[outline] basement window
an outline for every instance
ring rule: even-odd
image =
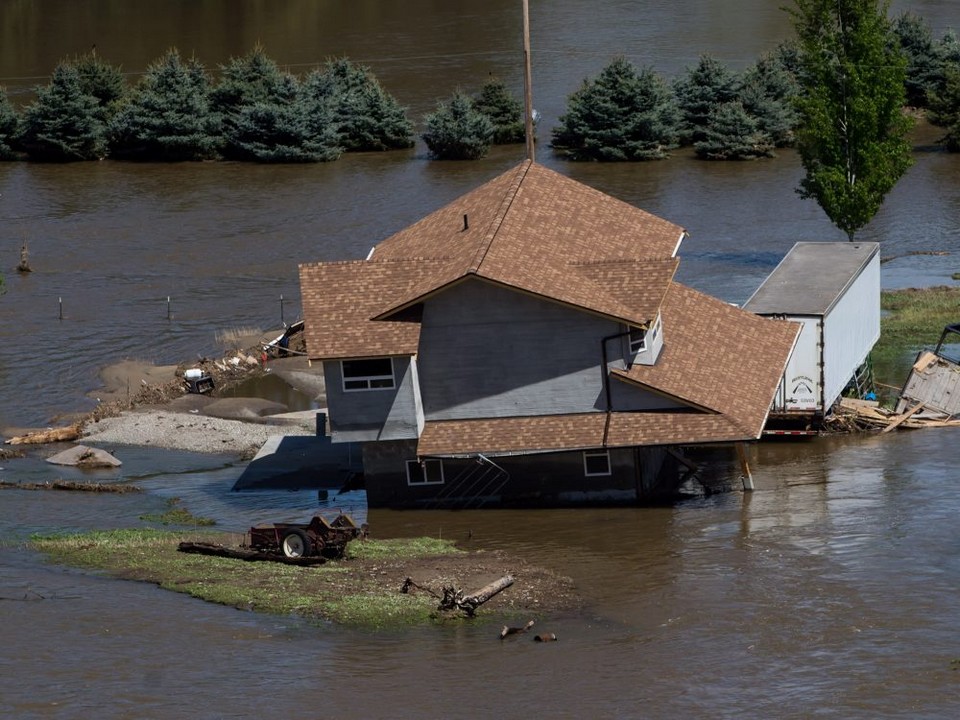
[[[344,391],[354,391],[392,389],[395,385],[392,358],[381,358],[379,359],[347,360],[341,361],[343,385]]]
[[[596,476],[608,476],[612,474],[611,469],[609,451],[586,451],[583,453],[584,473],[586,477]]]
[[[425,459],[421,461],[411,460],[406,462],[406,469],[408,485],[423,485],[444,484],[443,460],[439,459]]]

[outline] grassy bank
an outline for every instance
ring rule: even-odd
[[[960,322],[960,287],[938,286],[929,288],[885,291],[881,293],[881,306],[883,313],[881,320],[881,336],[871,355],[877,380],[881,383],[897,387],[901,386],[918,351],[936,344],[945,325]]]
[[[350,543],[344,560],[313,567],[301,567],[268,562],[251,562],[177,552],[180,541],[218,542],[228,546],[239,546],[243,536],[220,533],[173,532],[145,529],[128,529],[53,536],[35,536],[32,545],[58,563],[102,571],[119,578],[152,582],[164,588],[205,600],[238,608],[273,614],[297,614],[309,619],[326,620],[352,625],[379,627],[429,622],[437,602],[428,595],[400,594],[399,589],[404,577],[387,586],[376,565],[389,557],[391,564],[403,560],[440,557],[460,553],[450,542],[424,538],[408,540],[368,540]]]

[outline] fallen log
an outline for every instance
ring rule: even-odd
[[[307,566],[320,565],[326,563],[326,558],[319,556],[292,558],[277,554],[271,554],[253,550],[238,548],[230,548],[216,543],[190,542],[185,541],[178,544],[178,551],[186,553],[200,554],[249,561],[264,561],[275,562],[292,565]]]
[[[80,425],[70,425],[70,426],[55,428],[50,428],[46,430],[30,432],[24,435],[12,437],[4,442],[10,445],[33,444],[43,444],[56,442],[73,441],[80,437]]]
[[[101,493],[114,493],[118,494],[143,491],[138,486],[115,483],[85,483],[70,481],[59,481],[35,483],[0,480],[0,488],[28,490],[50,490],[96,492]]]
[[[452,587],[443,587],[443,597],[439,606],[438,610],[451,610],[458,609],[472,617],[476,609],[513,584],[515,580],[511,575],[506,575],[487,585],[471,595],[464,595],[463,592]]]

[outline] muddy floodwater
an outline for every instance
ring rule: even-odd
[[[763,442],[750,449],[756,491],[703,495],[668,507],[600,510],[369,512],[359,491],[320,501],[316,492],[229,492],[245,465],[236,458],[114,447],[125,465],[110,476],[51,469],[38,455],[0,462],[0,480],[128,479],[149,492],[116,496],[0,489],[0,716],[12,718],[482,718],[948,718],[960,716],[960,476],[954,459],[960,433],[950,428],[790,442]],[[66,166],[0,163],[0,263],[8,290],[0,300],[0,428],[46,425],[95,405],[101,366],[124,358],[172,363],[218,352],[217,336],[234,329],[272,330],[299,317],[298,262],[364,258],[370,246],[522,160],[523,147],[498,148],[481,162],[431,163],[420,143],[411,151],[350,156],[322,165],[80,163]],[[31,533],[142,526],[141,515],[161,512],[173,496],[226,530],[242,531],[258,521],[301,520],[317,510],[340,508],[369,523],[376,536],[435,534],[477,549],[504,549],[573,578],[584,608],[536,620],[558,643],[498,638],[499,627],[484,621],[400,631],[355,631],[215,606],[157,588],[51,565],[25,546]],[[569,164],[552,156],[547,142],[571,92],[619,53],[673,78],[706,51],[739,70],[791,34],[781,3],[757,0],[583,2],[530,0],[535,105],[542,115],[537,161],[687,228],[678,280],[732,302],[743,302],[797,240],[844,240],[817,207],[794,193],[802,172],[794,153],[754,163],[702,163],[683,151],[665,162],[630,165]],[[0,3],[0,81],[15,102],[26,102],[60,59],[97,46],[100,56],[122,66],[132,81],[172,45],[213,67],[260,44],[282,67],[301,74],[330,56],[346,55],[370,66],[416,121],[459,86],[471,92],[493,73],[521,91],[520,0],[433,1],[169,0],[163,3],[46,0]],[[882,243],[884,287],[949,284],[960,267],[960,158],[937,148],[938,130],[921,126],[914,135],[915,163],[859,238]],[[928,19],[936,36],[960,25],[960,3],[893,2]],[[313,405],[279,387],[261,387],[262,393],[297,410]],[[14,272],[23,242],[29,243],[32,274]]]

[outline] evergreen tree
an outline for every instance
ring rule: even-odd
[[[308,76],[305,85],[315,105],[329,105],[335,125],[340,137],[338,142],[348,151],[377,151],[413,147],[413,124],[408,120],[402,107],[380,84],[370,69],[353,63],[345,58],[329,61],[322,71],[315,71]]]
[[[19,129],[17,144],[24,149],[31,160],[53,162],[67,162],[99,159],[104,157],[107,149],[106,130],[100,105],[95,97],[84,92],[77,68],[68,62],[61,62],[54,71],[49,85],[37,89],[37,100],[24,110]]]
[[[761,129],[757,120],[746,111],[740,101],[733,101],[717,106],[712,110],[704,131],[704,139],[694,145],[697,155],[703,159],[720,160],[745,160],[773,156],[773,143],[768,134]]]
[[[917,15],[905,11],[893,22],[893,30],[907,61],[905,78],[906,102],[913,107],[927,107],[928,94],[935,91],[941,72],[941,64],[929,25]]]
[[[336,144],[337,135],[329,121],[329,112],[324,126],[325,132],[316,133],[315,115],[311,115],[308,104],[295,77],[291,75],[282,75],[270,99],[244,105],[233,123],[228,140],[228,145],[236,157],[263,162],[314,162],[336,160],[342,151]]]
[[[805,172],[799,191],[802,197],[816,199],[831,221],[853,241],[855,232],[868,223],[880,208],[884,198],[913,161],[906,136],[912,124],[903,111],[905,62],[886,14],[888,4],[880,0],[797,0],[791,12],[802,50],[804,92],[797,101],[801,120],[796,141]]]
[[[743,74],[740,97],[744,110],[756,120],[759,130],[765,133],[776,148],[792,145],[798,117],[793,103],[799,91],[799,85],[794,75],[788,71],[777,54],[768,54],[763,56]]]
[[[0,160],[8,160],[15,159],[17,155],[14,148],[16,140],[19,119],[16,111],[11,103],[4,87],[0,86]]]
[[[494,126],[487,116],[475,109],[470,98],[458,89],[448,101],[438,103],[437,110],[425,117],[426,129],[421,136],[434,158],[446,160],[470,160],[482,158],[489,151],[495,131]]]
[[[667,151],[677,146],[680,117],[673,94],[664,80],[650,68],[638,70],[624,58],[616,58],[593,80],[584,80],[582,87],[570,96],[566,113],[560,117],[560,125],[552,130],[552,146],[562,155],[572,160],[625,161],[660,159],[667,156]]]
[[[740,81],[736,74],[719,61],[708,55],[702,55],[696,67],[690,69],[674,81],[674,91],[682,114],[681,135],[683,141],[692,144],[706,139],[706,128],[712,111],[719,106],[739,99]]]
[[[960,152],[960,66],[947,64],[941,90],[930,95],[929,108],[927,118],[934,125],[946,128],[947,132],[939,141],[951,152]]]
[[[78,57],[71,61],[78,73],[82,90],[87,94],[96,98],[102,110],[102,120],[107,123],[126,94],[126,85],[121,69],[106,62],[94,50],[89,53]]]
[[[176,49],[171,49],[163,58],[151,65],[131,96],[114,117],[110,125],[111,147],[115,155],[126,159],[150,161],[177,161],[209,159],[215,157],[221,141],[219,116],[211,111],[209,100],[210,81],[202,65],[194,59],[184,62]]]
[[[502,81],[494,78],[485,83],[473,100],[474,108],[488,117],[494,127],[493,143],[497,145],[519,143],[524,143],[526,138],[523,105],[518,98],[511,95]]]

